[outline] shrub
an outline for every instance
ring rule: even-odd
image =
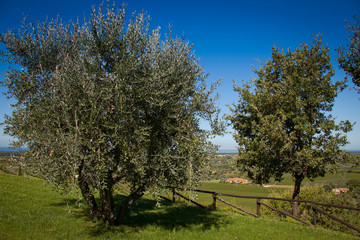
[[[307,185],[302,188],[299,199],[312,201],[319,203],[337,205],[353,207],[357,207],[357,202],[350,193],[344,193],[337,195],[332,192],[326,191],[323,185]],[[331,214],[355,226],[360,226],[360,212],[358,211],[338,208],[331,207],[319,206],[318,207]],[[326,228],[354,234],[355,231],[321,213],[317,213],[317,225]],[[307,203],[299,203],[298,216],[305,221],[312,223],[313,219],[313,213],[311,204]],[[275,200],[268,200],[266,203],[275,208],[291,213],[292,209],[292,203],[290,202]],[[271,197],[291,199],[292,197],[292,190],[290,189],[283,192],[270,194]],[[272,217],[279,216],[277,212],[266,209],[263,213]]]
[[[349,180],[346,184],[350,191],[349,193],[357,202],[357,206],[360,207],[360,180]]]
[[[346,184],[348,188],[349,186],[350,191],[352,191],[357,188],[360,187],[360,180],[349,180]]]

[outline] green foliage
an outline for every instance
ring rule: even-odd
[[[349,180],[346,184],[347,186],[350,190],[351,191],[359,187],[360,187],[360,180]]]
[[[319,203],[354,207],[358,207],[357,202],[351,195],[352,194],[344,193],[337,195],[331,191],[327,191],[322,185],[307,185],[302,188],[299,199],[313,201]],[[329,207],[319,206],[318,207],[331,214],[355,226],[359,226],[360,222],[360,212],[358,211]],[[317,224],[322,227],[340,231],[355,234],[355,231],[336,221],[320,213],[317,213]],[[303,219],[311,223],[313,219],[313,212],[311,209],[311,204],[299,203],[298,214]],[[291,213],[292,207],[292,203],[284,201],[272,200],[267,200],[268,204],[276,208]],[[270,194],[271,197],[291,199],[292,195],[292,190],[287,190],[287,191]],[[277,216],[277,212],[266,209],[263,213],[273,216]]]
[[[321,36],[310,46],[304,43],[293,51],[289,50],[285,53],[274,46],[271,59],[266,61],[258,70],[253,70],[259,77],[248,83],[244,83],[242,87],[235,85],[234,90],[239,93],[239,102],[231,108],[231,115],[227,116],[235,131],[234,137],[239,145],[239,155],[238,164],[241,170],[247,172],[249,177],[259,183],[267,183],[273,176],[276,181],[280,181],[285,173],[290,173],[295,181],[294,197],[298,194],[302,180],[306,178],[313,179],[337,168],[337,162],[346,157],[346,153],[339,149],[347,143],[345,133],[352,129],[352,124],[347,121],[336,124],[334,118],[328,114],[332,109],[334,100],[337,95],[345,86],[344,81],[332,83],[331,77],[335,74],[330,62],[329,48],[323,47]]]
[[[143,14],[135,15],[127,23],[124,6],[119,9],[108,6],[104,13],[101,5],[98,10],[94,8],[91,19],[82,26],[78,22],[62,23],[59,19],[33,25],[24,22],[23,28],[18,31],[9,31],[0,38],[8,51],[0,53],[3,60],[24,67],[19,70],[15,68],[10,70],[2,84],[8,88],[7,96],[16,100],[12,116],[5,116],[5,132],[19,140],[13,144],[19,146],[24,144],[30,149],[25,153],[22,162],[35,173],[39,173],[61,188],[68,189],[78,185],[93,214],[112,225],[115,218],[114,214],[113,187],[119,181],[129,182],[132,193],[122,207],[124,211],[149,189],[153,191],[166,185],[179,185],[194,186],[200,178],[202,170],[209,153],[213,152],[214,148],[207,138],[222,131],[222,125],[218,118],[219,111],[215,105],[216,97],[211,96],[218,83],[206,87],[206,76],[194,55],[192,49],[184,39],[172,38],[170,30],[165,41],[161,41],[160,27],[151,31],[149,18]],[[201,130],[199,123],[200,118],[210,123],[211,130]],[[94,195],[97,191],[100,195],[100,203],[95,202]],[[121,221],[124,213],[119,212],[118,217]]]
[[[350,192],[348,193],[355,199],[356,199],[358,207],[360,207],[360,180],[349,180],[346,184],[349,189]]]
[[[346,20],[346,27],[350,33],[349,44],[346,48],[342,47],[338,49],[339,54],[339,58],[337,59],[339,63],[341,68],[344,69],[347,74],[351,76],[352,80],[355,85],[355,89],[360,93],[360,19],[356,16],[354,16],[355,23],[352,25]]]

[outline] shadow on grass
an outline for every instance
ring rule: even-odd
[[[67,198],[69,199],[65,199],[55,203],[51,203],[50,206],[59,207],[69,206],[74,207],[78,202],[78,200],[74,198]]]
[[[160,207],[157,206],[157,202],[155,200],[143,199],[139,199],[129,211],[124,224],[120,226],[111,227],[107,226],[100,222],[93,226],[89,233],[93,236],[99,236],[110,232],[114,233],[118,232],[123,234],[139,232],[149,226],[155,226],[165,230],[177,230],[183,228],[196,228],[200,230],[205,230],[213,228],[218,228],[228,224],[228,222],[223,215],[221,215],[213,211],[206,210],[195,206],[188,205],[185,203],[171,203],[162,201]],[[124,198],[124,196],[117,196],[115,201],[117,206]]]

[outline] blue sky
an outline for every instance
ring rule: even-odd
[[[152,28],[160,26],[164,35],[171,24],[174,35],[185,35],[186,40],[193,44],[195,52],[206,72],[210,74],[208,81],[212,82],[220,78],[224,80],[218,90],[221,95],[219,102],[223,114],[230,113],[226,105],[237,102],[237,96],[233,91],[233,79],[240,85],[242,80],[247,81],[255,76],[252,71],[252,65],[258,67],[257,59],[262,60],[269,59],[273,45],[285,49],[294,49],[304,42],[310,43],[314,34],[323,33],[323,40],[331,50],[332,60],[336,73],[333,79],[335,81],[343,79],[345,75],[343,71],[339,69],[335,60],[337,56],[336,48],[347,43],[348,33],[345,27],[345,20],[352,21],[354,15],[360,16],[360,0],[317,0],[281,1],[251,0],[247,1],[237,0],[208,1],[184,0],[180,1],[146,0],[115,1],[119,7],[123,3],[127,3],[128,15],[133,12],[145,12],[151,16],[151,24]],[[97,5],[104,1],[92,0],[65,0],[59,1],[29,0],[0,0],[0,34],[10,29],[20,28],[22,19],[26,15],[29,22],[43,21],[47,18],[54,18],[58,15],[65,21],[78,18],[82,20],[89,17],[92,5]],[[339,94],[332,113],[339,120],[349,120],[353,122],[358,122],[348,137],[350,144],[344,149],[353,150],[360,150],[360,95],[353,91],[347,90]],[[221,149],[236,149],[236,144],[230,133],[224,136],[216,138],[213,143],[219,144]],[[4,114],[11,114],[10,102],[1,94],[0,99],[0,121],[3,121]],[[3,135],[0,128],[0,147],[9,146],[9,136]],[[0,79],[3,79],[8,66],[0,61]],[[6,90],[1,88],[1,92]]]

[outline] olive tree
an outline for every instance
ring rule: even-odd
[[[343,46],[338,49],[339,54],[339,58],[337,59],[339,63],[341,68],[344,69],[347,74],[351,76],[352,80],[355,85],[355,89],[360,93],[360,22],[359,18],[354,16],[355,22],[353,26],[346,20],[346,26],[352,36],[348,39],[350,44],[346,49]]]
[[[29,149],[24,156],[24,163],[34,174],[38,173],[64,190],[74,186],[79,187],[92,215],[110,225],[123,223],[127,211],[136,200],[143,196],[146,191],[154,192],[168,185],[194,187],[201,176],[202,170],[208,156],[215,148],[208,140],[210,136],[221,132],[223,128],[218,116],[219,112],[215,103],[217,97],[212,94],[219,82],[207,87],[206,80],[207,76],[195,57],[191,46],[182,38],[173,38],[170,31],[166,36],[161,37],[160,28],[150,29],[149,17],[144,14],[133,15],[127,22],[124,7],[109,6],[93,9],[90,20],[82,24],[75,22],[64,24],[58,19],[34,25],[25,22],[19,31],[9,31],[0,37],[7,50],[1,53],[2,60],[23,68],[14,67],[9,70],[1,85],[8,87],[7,96],[15,100],[14,109],[11,116],[6,116],[4,123],[6,133],[16,138],[14,146],[26,145]],[[130,195],[115,209],[114,196],[114,186],[120,182],[127,182],[130,187]],[[205,130],[200,127],[200,120],[210,122],[210,130]]]
[[[334,100],[337,95],[344,87],[344,81],[333,83],[330,78],[335,74],[330,62],[329,49],[323,46],[321,38],[315,38],[311,46],[305,43],[293,51],[289,50],[285,52],[273,47],[271,59],[262,64],[258,70],[254,70],[258,77],[240,87],[235,84],[234,89],[239,95],[239,101],[231,107],[231,114],[227,116],[235,131],[234,137],[239,145],[238,149],[239,153],[238,164],[241,169],[248,173],[249,178],[260,184],[268,183],[272,177],[279,182],[285,173],[290,173],[295,181],[293,199],[298,198],[302,181],[306,178],[312,179],[323,175],[331,169],[336,169],[337,161],[346,154],[340,149],[348,142],[345,133],[351,130],[352,124],[347,121],[336,124],[335,120],[329,113],[332,109]],[[294,208],[296,214],[296,204]]]

